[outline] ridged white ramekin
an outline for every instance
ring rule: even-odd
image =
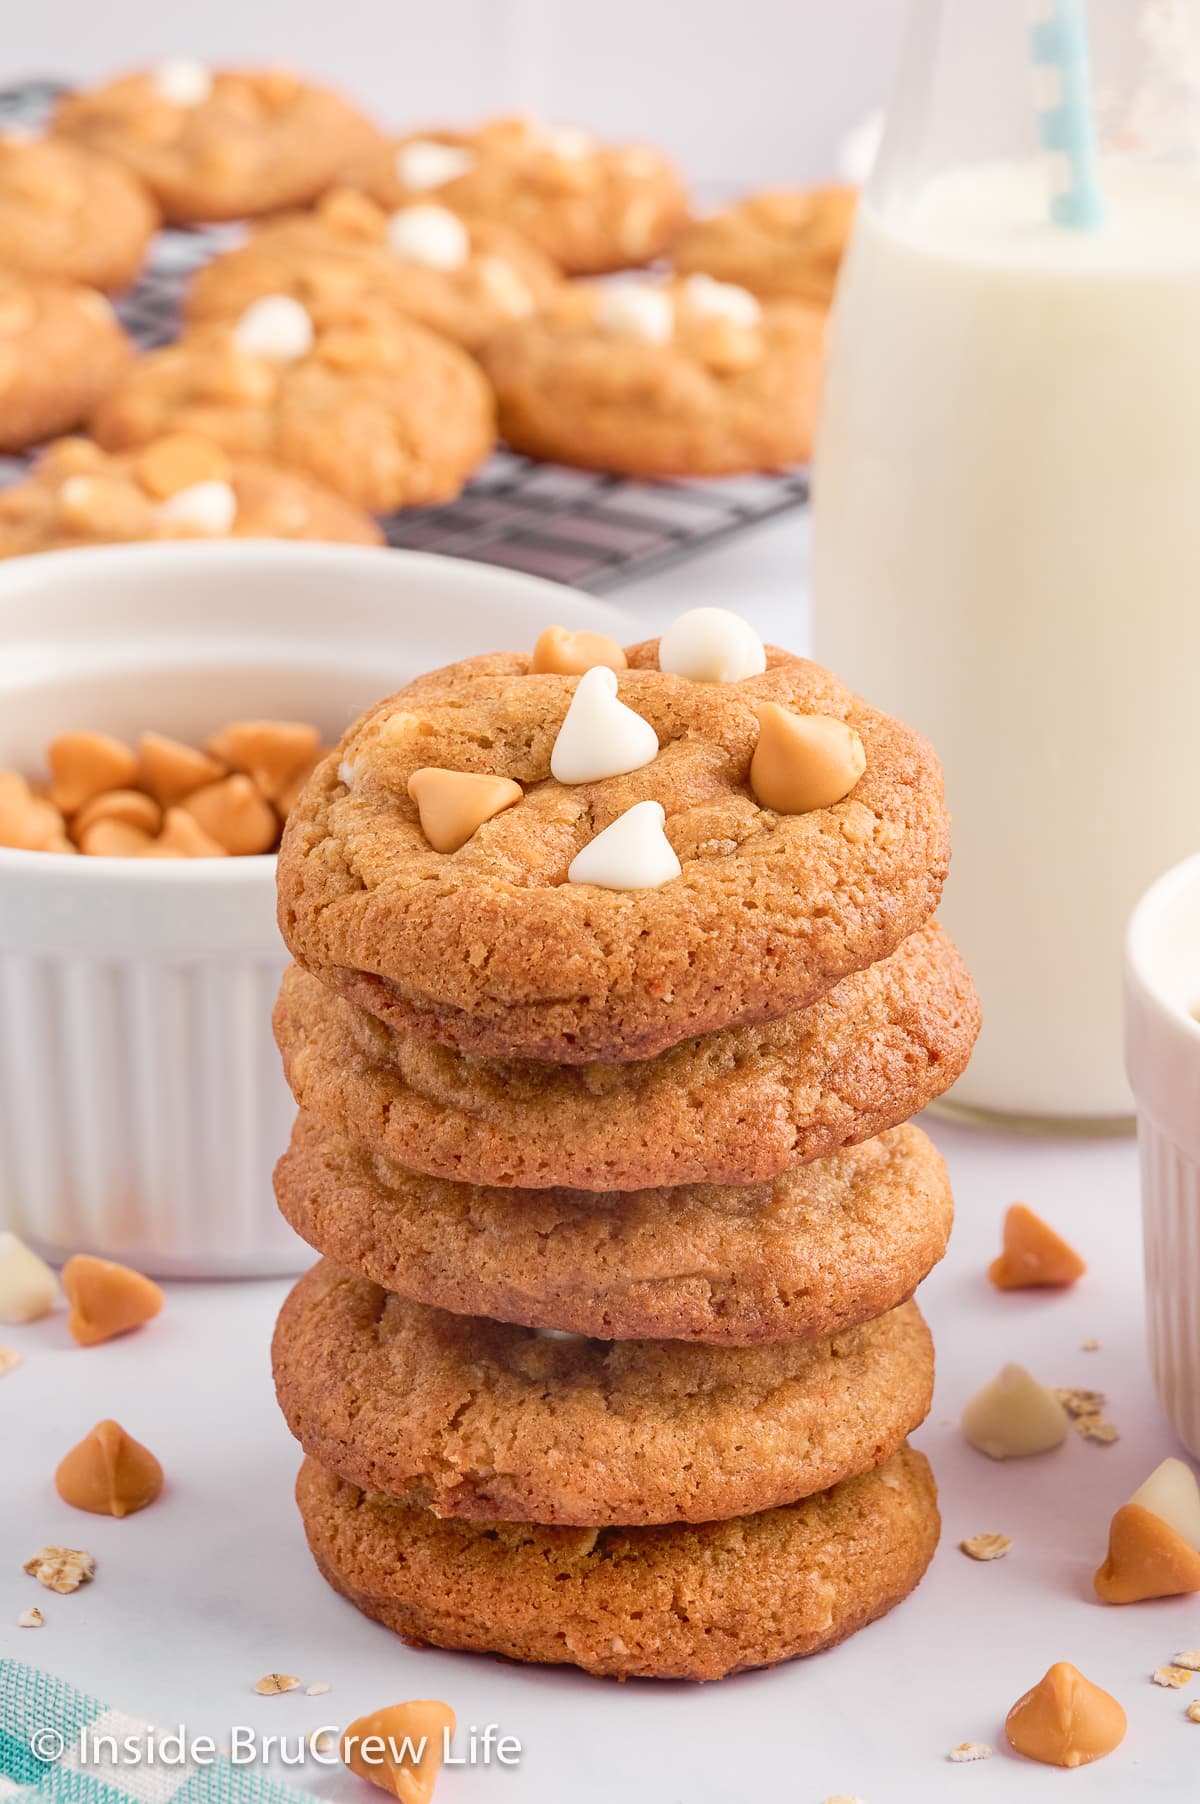
[[[299,1270],[312,1256],[275,1211],[270,1179],[294,1115],[271,1035],[270,1013],[286,957],[274,921],[274,858],[141,862],[0,850],[0,1222],[52,1257],[94,1250],[162,1276],[266,1276]],[[198,744],[229,720],[269,716],[312,720],[333,740],[358,712],[420,671],[483,650],[530,644],[548,623],[622,633],[628,623],[615,610],[554,585],[472,563],[383,550],[248,543],[178,544],[57,553],[0,564],[0,765],[36,772],[45,743],[65,729],[97,728],[130,740],[151,728]]]
[[[1192,1453],[1200,1457],[1200,1022],[1193,1013],[1200,1007],[1200,855],[1172,869],[1145,894],[1131,918],[1125,952],[1126,1064],[1137,1105],[1145,1254],[1149,1347],[1156,1388],[1173,1428]]]

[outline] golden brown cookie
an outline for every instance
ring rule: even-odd
[[[626,1192],[501,1189],[421,1176],[301,1115],[276,1173],[276,1192],[284,1217],[314,1248],[388,1289],[443,1309],[603,1338],[693,1340],[734,1347],[827,1336],[879,1316],[907,1298],[944,1253],[953,1214],[946,1168],[931,1143],[916,1127],[901,1127],[755,1186],[688,1185]]]
[[[312,1552],[327,1581],[365,1613],[414,1644],[488,1652],[523,1661],[574,1664],[597,1676],[706,1680],[829,1648],[891,1609],[915,1588],[934,1554],[940,1527],[934,1483],[925,1457],[906,1446],[876,1470],[795,1504],[726,1522],[604,1529],[468,1523],[366,1493],[306,1459],[297,1481],[297,1498]]]
[[[363,1142],[401,1165],[443,1178],[498,1187],[626,1190],[697,1183],[754,1184],[872,1136],[909,1118],[948,1088],[965,1068],[979,1028],[979,1002],[960,957],[939,926],[914,933],[892,956],[842,980],[809,1009],[767,1024],[727,1029],[687,1040],[652,1059],[611,1064],[559,1065],[544,1061],[483,1059],[392,1028],[296,967],[285,973],[274,1028],[297,1102],[332,1132]]]
[[[525,317],[545,304],[561,282],[557,270],[542,253],[501,222],[459,216],[434,203],[413,203],[390,215],[365,195],[341,188],[325,196],[312,213],[292,215],[262,225],[246,244],[214,259],[193,276],[186,301],[191,321],[236,317],[261,296],[282,293],[295,297],[323,325],[340,323],[365,300],[394,308],[474,352],[512,319]]]
[[[505,328],[485,347],[484,364],[496,391],[501,436],[515,449],[538,458],[636,476],[704,476],[777,469],[808,460],[811,454],[821,368],[824,314],[789,302],[762,305],[748,291],[699,275],[664,284],[641,280],[614,285],[576,284],[561,292],[543,313]]]
[[[131,360],[132,348],[109,302],[96,289],[4,271],[0,273],[0,452],[16,452],[78,426],[122,377]]]
[[[158,211],[144,185],[120,163],[60,138],[0,136],[0,268],[32,275],[74,281],[103,290],[119,290],[131,283],[142,263],[146,246],[158,223]]]
[[[300,469],[362,508],[380,512],[450,500],[493,446],[492,398],[477,365],[462,349],[390,310],[362,306],[351,320],[322,327],[294,300],[279,295],[256,302],[236,324],[206,323],[177,343],[139,359],[93,417],[93,435],[109,450],[126,450],[179,430],[210,437],[229,452],[267,459]]]
[[[84,438],[60,439],[41,454],[28,477],[0,491],[0,558],[91,544],[188,538],[275,538],[367,544],[383,543],[382,531],[369,515],[303,474],[250,457],[232,456],[210,439],[176,433],[152,442],[137,453],[112,454]]]
[[[490,120],[475,130],[429,130],[391,141],[369,155],[357,173],[359,184],[388,211],[415,201],[435,200],[459,213],[501,221],[515,228],[569,274],[597,274],[645,263],[661,253],[686,217],[686,196],[676,171],[662,154],[644,145],[608,145],[580,130],[547,128],[523,116]]]
[[[854,219],[858,190],[847,186],[831,186],[809,190],[760,193],[686,227],[670,249],[675,267],[682,272],[703,272],[724,282],[739,284],[765,300],[799,302],[822,307],[829,306]]]
[[[811,1003],[842,976],[884,957],[930,916],[939,896],[948,858],[948,829],[937,757],[918,734],[860,702],[817,665],[770,648],[765,673],[733,683],[700,683],[659,671],[657,640],[633,647],[619,679],[621,701],[651,723],[659,739],[659,755],[630,774],[572,786],[549,776],[551,752],[580,677],[532,674],[527,653],[477,657],[420,678],[363,716],[317,769],[289,822],[279,866],[280,927],[295,956],[324,981],[395,1024],[471,1052],[572,1062],[644,1059],[697,1032],[789,1014]],[[756,708],[766,701],[846,719],[863,738],[867,769],[849,796],[831,807],[785,817],[757,805],[748,780],[758,733]],[[567,879],[579,851],[635,803],[659,802],[683,874],[653,889],[619,890]],[[484,823],[457,852],[435,852],[424,835],[407,781],[427,766],[513,778],[526,789],[522,800]]]
[[[166,219],[179,223],[226,220],[262,214],[310,201],[335,181],[349,163],[367,154],[378,142],[377,130],[335,93],[303,82],[287,69],[213,71],[197,61],[175,59],[63,98],[52,116],[55,131],[110,156],[136,173],[156,197]]]
[[[880,1464],[926,1418],[933,1393],[933,1350],[928,1331],[913,1302],[832,1338],[749,1348],[713,1347],[668,1340],[602,1340],[548,1337],[533,1329],[433,1309],[389,1293],[325,1260],[299,1281],[283,1307],[273,1341],[277,1397],[292,1433],[319,1463],[364,1488],[429,1507],[435,1514],[479,1520],[598,1525],[717,1520],[787,1504]]]

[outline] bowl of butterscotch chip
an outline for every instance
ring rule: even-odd
[[[611,629],[616,611],[535,579],[466,562],[356,547],[244,543],[121,546],[47,553],[0,567],[0,1223],[50,1257],[83,1248],[163,1276],[259,1276],[300,1270],[310,1256],[273,1207],[271,1167],[286,1145],[292,1110],[271,1036],[271,1009],[287,958],[275,923],[275,852],[289,808],[313,767],[358,712],[423,669],[489,643],[535,637],[549,619],[570,628]]]

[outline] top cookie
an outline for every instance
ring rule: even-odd
[[[651,725],[660,750],[628,774],[572,783],[550,776],[551,753],[578,684],[588,679],[532,672],[529,654],[495,654],[468,660],[419,679],[365,715],[315,772],[290,819],[279,861],[280,925],[299,962],[385,1020],[467,1051],[574,1063],[644,1059],[689,1036],[741,1022],[773,1019],[808,1005],[844,975],[884,957],[928,918],[937,903],[948,862],[948,832],[937,758],[922,737],[859,701],[818,665],[769,648],[764,672],[735,682],[697,682],[659,669],[659,640],[632,647],[618,680],[621,701]],[[844,800],[784,814],[757,801],[749,778],[764,703],[845,722],[860,735],[866,768]],[[523,785],[454,852],[434,851],[408,792],[409,777],[425,767],[491,775]],[[599,836],[637,803],[648,803],[658,887],[609,888],[613,872],[594,873]]]
[[[157,210],[143,184],[119,163],[62,139],[0,136],[0,268],[73,281],[107,291],[122,289],[134,280],[158,220]]]
[[[748,197],[733,206],[687,227],[672,246],[672,259],[678,271],[699,272],[743,286],[766,300],[788,300],[826,306],[831,300],[857,205],[857,190],[847,186],[833,186],[807,191],[766,192]]]
[[[307,203],[331,184],[351,160],[366,154],[378,140],[376,129],[336,94],[304,83],[288,70],[213,71],[197,61],[178,59],[112,81],[95,90],[67,95],[55,108],[54,130],[111,156],[138,174],[156,197],[167,220],[179,223],[234,219]]]
[[[676,171],[661,153],[642,145],[608,145],[576,129],[549,129],[523,117],[490,120],[474,130],[429,130],[390,142],[365,160],[357,176],[364,189],[387,210],[431,198],[459,213],[499,220],[518,230],[569,274],[598,274],[647,262],[661,253],[686,216],[686,197]]]

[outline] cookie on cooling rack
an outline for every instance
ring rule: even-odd
[[[158,221],[158,212],[145,186],[120,163],[61,138],[0,134],[0,267],[33,275],[75,281],[106,291],[120,290],[133,282]]]
[[[136,453],[110,454],[85,438],[65,438],[45,449],[28,477],[0,491],[0,558],[91,544],[188,538],[268,538],[370,544],[382,543],[382,531],[368,514],[307,476],[248,456],[231,456],[210,439],[180,432],[153,441]]]
[[[676,171],[663,154],[645,145],[610,145],[578,129],[551,129],[523,116],[490,120],[473,130],[429,130],[383,144],[362,163],[355,179],[388,210],[432,199],[461,214],[500,220],[518,230],[569,274],[597,274],[644,263],[659,255],[686,218],[686,195]]]
[[[462,217],[436,202],[424,201],[388,212],[363,193],[337,188],[324,197],[313,211],[264,223],[247,243],[218,257],[198,271],[190,285],[185,308],[191,321],[235,316],[264,294],[286,293],[299,301],[323,324],[335,323],[365,299],[390,305],[471,350],[478,349],[503,326],[531,314],[547,302],[561,282],[557,269],[542,252],[502,222]]]
[[[747,290],[698,274],[665,285],[640,279],[612,285],[570,284],[544,312],[497,335],[484,350],[484,364],[496,391],[500,433],[514,449],[542,459],[637,476],[700,476],[776,470],[805,461],[811,454],[820,376],[824,314],[792,304],[761,303]]]
[[[672,261],[681,272],[703,272],[722,281],[740,284],[763,299],[799,301],[826,307],[831,300],[853,222],[859,192],[854,187],[839,185],[800,191],[779,191],[759,193],[687,227],[672,247]]]
[[[154,193],[167,220],[178,223],[225,220],[258,215],[308,202],[330,185],[351,161],[363,156],[379,139],[374,127],[337,94],[302,81],[288,69],[213,70],[197,60],[174,59],[61,99],[52,117],[55,131],[113,157],[135,172]]]
[[[16,452],[80,425],[117,382],[132,359],[132,349],[109,302],[96,290],[76,284],[0,271],[0,451]]]
[[[492,394],[475,361],[459,347],[388,309],[363,305],[341,324],[323,326],[290,296],[260,298],[234,324],[206,323],[175,344],[141,357],[93,416],[92,434],[108,450],[127,450],[176,431],[200,433],[234,454],[263,458],[302,470],[360,507],[379,512],[451,500],[492,447],[494,435]]]

